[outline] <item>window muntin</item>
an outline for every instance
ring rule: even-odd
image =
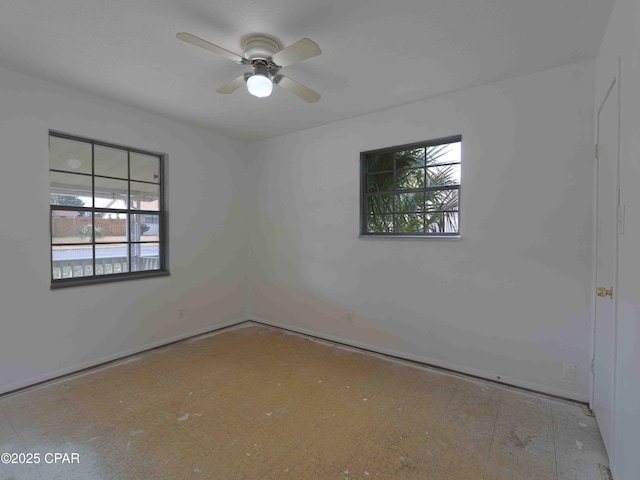
[[[49,142],[50,174],[51,270],[52,288],[154,275],[166,274],[165,230],[162,179],[163,155],[156,154],[57,133],[50,132]]]
[[[461,180],[461,136],[455,136],[420,143],[361,153],[361,236],[459,236],[460,206],[459,196]]]

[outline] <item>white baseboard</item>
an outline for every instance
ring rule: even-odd
[[[247,322],[246,316],[234,319],[173,337],[150,343],[128,350],[119,352],[86,362],[65,368],[56,370],[40,375],[16,382],[0,386],[0,395],[16,390],[25,388],[60,377],[73,374],[79,372],[134,355],[182,340],[207,333],[211,333]]]
[[[458,373],[464,375],[476,377],[494,382],[545,394],[586,403],[588,402],[588,396],[569,391],[532,382],[525,381],[515,378],[501,376],[499,381],[494,373],[466,367],[435,359],[406,353],[401,351],[385,348],[308,329],[272,321],[258,316],[254,315],[249,320],[259,324],[267,325],[334,342],[377,353],[424,364],[426,367],[431,366],[445,369],[453,374]]]
[[[242,317],[156,342],[149,343],[139,347],[99,358],[95,360],[50,372],[18,382],[0,386],[0,395],[5,393],[24,388],[77,372],[121,359],[192,337],[209,333],[250,322],[266,325],[306,335],[368,351],[424,364],[426,367],[431,366],[445,369],[453,374],[468,375],[495,382],[497,376],[489,372],[466,367],[427,357],[415,355],[393,349],[389,349],[309,329],[294,326],[269,320],[256,315],[252,315],[248,318]],[[588,403],[588,396],[536,383],[509,377],[501,376],[499,383],[572,400],[584,403]]]

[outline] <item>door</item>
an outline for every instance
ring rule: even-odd
[[[596,173],[597,177],[596,244],[596,277],[593,372],[593,394],[592,405],[610,460],[613,461],[614,437],[616,327],[616,301],[618,205],[619,201],[618,176],[619,162],[619,112],[620,88],[619,75],[615,76],[597,112]]]

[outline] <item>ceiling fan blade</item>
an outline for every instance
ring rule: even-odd
[[[179,33],[175,36],[181,40],[191,44],[208,50],[220,55],[237,63],[244,64],[249,61],[243,57],[223,48],[188,33]]]
[[[216,90],[218,93],[225,94],[231,94],[246,83],[246,75],[244,74],[238,77],[223,85]]]
[[[313,103],[318,101],[321,97],[320,94],[292,79],[283,75],[277,75],[273,80],[274,83],[294,94],[309,103]]]
[[[272,60],[277,66],[284,67],[321,54],[322,52],[319,46],[313,41],[307,38],[304,38],[279,51],[272,56]]]

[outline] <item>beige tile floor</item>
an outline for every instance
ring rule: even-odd
[[[39,464],[0,464],[0,479],[124,479],[359,479],[454,480],[473,479],[600,480],[599,464],[608,462],[594,417],[586,416],[579,405],[424,368],[411,366],[261,326],[253,325],[187,341],[94,371],[0,398],[0,453],[40,454]],[[80,463],[54,463],[52,454],[77,454]]]

